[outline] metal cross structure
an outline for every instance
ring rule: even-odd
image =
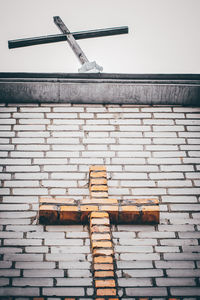
[[[159,223],[159,206],[158,199],[134,199],[124,200],[110,199],[108,196],[108,190],[106,170],[105,166],[91,166],[89,172],[89,184],[90,198],[88,199],[76,200],[64,198],[40,197],[39,220],[41,224],[49,225],[72,224],[89,224],[90,232],[90,237],[93,261],[92,265],[93,277],[93,284],[95,292],[95,299],[106,299],[98,297],[109,297],[109,299],[118,300],[117,287],[117,278],[115,272],[115,266],[113,245],[111,235],[110,223],[117,224],[155,224]]]
[[[49,43],[67,40],[73,51],[79,60],[82,65],[78,72],[88,72],[92,73],[99,72],[103,71],[103,68],[94,61],[90,62],[76,41],[76,39],[80,39],[87,38],[103,36],[121,34],[128,33],[128,27],[126,26],[113,28],[93,30],[89,31],[71,33],[59,16],[53,16],[54,22],[58,27],[62,33],[62,35],[56,35],[40,37],[26,39],[14,40],[8,41],[8,46],[10,49],[13,48],[29,46],[33,45]]]

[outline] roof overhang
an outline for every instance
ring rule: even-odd
[[[117,74],[95,73],[81,73],[83,74],[71,73],[66,74],[58,73],[0,73],[0,102],[15,103],[62,103],[85,104],[123,104],[146,105],[173,105],[196,106],[200,106],[200,74]]]

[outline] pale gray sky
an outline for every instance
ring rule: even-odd
[[[78,31],[128,25],[130,34],[124,35],[98,38],[78,41],[90,61],[94,60],[103,67],[105,73],[200,73],[200,0],[74,0],[0,0],[0,72],[77,72],[80,64],[67,42],[56,43],[9,50],[7,44],[7,40],[60,33],[53,21],[53,16],[59,15],[71,31]]]

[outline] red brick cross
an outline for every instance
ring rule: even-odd
[[[154,224],[159,223],[159,207],[157,199],[142,199],[120,200],[108,198],[108,190],[106,170],[105,166],[91,166],[89,172],[89,185],[90,199],[75,200],[64,198],[42,197],[40,199],[39,217],[40,223],[53,225],[56,224],[87,224],[89,220],[91,246],[93,259],[93,272],[95,295],[95,300],[112,299],[117,299],[117,281],[115,273],[114,253],[111,235],[110,222],[116,224]]]

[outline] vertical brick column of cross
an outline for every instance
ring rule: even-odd
[[[90,235],[92,252],[93,260],[93,272],[94,284],[96,300],[111,299],[116,299],[117,293],[117,282],[115,277],[114,266],[114,253],[112,243],[109,214],[106,211],[100,210],[91,212],[90,217]],[[103,166],[92,166],[90,169],[90,178],[89,183],[90,197],[93,202],[102,203],[100,202],[106,203],[106,199],[108,199],[108,188],[106,174],[106,168]]]

